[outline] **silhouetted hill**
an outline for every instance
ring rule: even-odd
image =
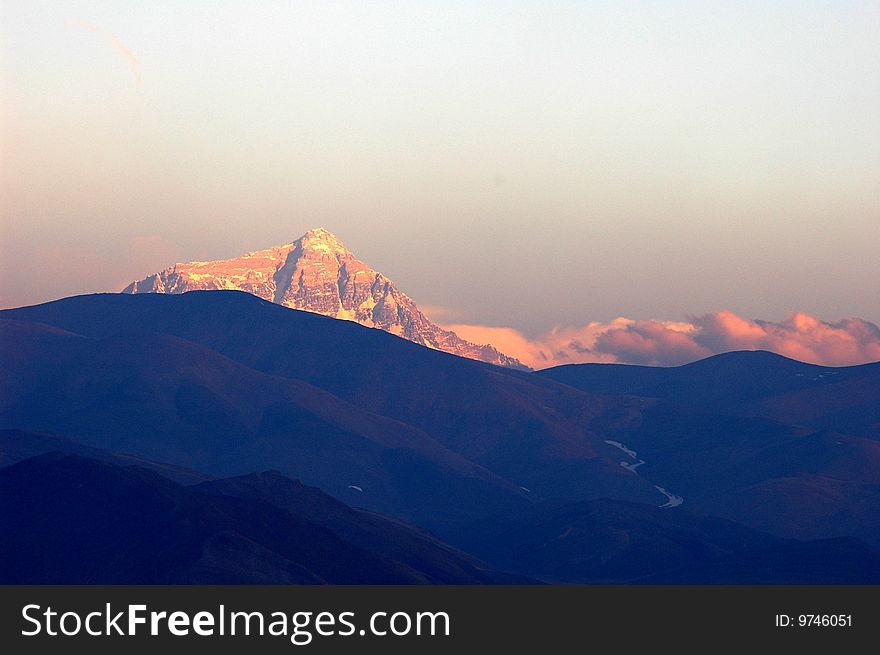
[[[204,584],[227,583],[297,584],[328,583],[340,584],[481,583],[492,579],[490,573],[476,569],[470,559],[430,542],[425,545],[435,557],[413,556],[405,565],[379,552],[367,552],[326,527],[261,500],[213,494],[177,484],[139,467],[123,467],[73,455],[49,453],[0,469],[0,583]],[[335,502],[312,488],[310,497],[326,506]],[[336,510],[337,527],[346,525],[343,505]],[[372,524],[377,539],[383,528],[379,520]],[[398,530],[397,524],[389,524],[389,530]],[[407,553],[401,544],[398,555]],[[414,536],[409,543],[420,545]]]
[[[271,471],[206,482],[192,488],[197,491],[262,501],[283,509],[329,529],[349,542],[369,552],[392,560],[421,574],[430,576],[431,581],[441,583],[454,583],[469,580],[474,583],[511,581],[515,578],[485,571],[485,567],[472,557],[454,549],[415,527],[387,517],[352,508],[317,489],[288,478],[277,472]]]
[[[133,467],[124,468],[73,455],[47,454],[0,469],[0,522],[5,527],[0,535],[0,580],[4,583],[97,583],[130,584],[163,583],[351,583],[381,582],[411,583],[423,581],[409,572],[344,542],[332,532],[266,504],[234,498],[206,495],[176,484],[145,469]]]
[[[668,368],[610,364],[567,365],[538,371],[539,375],[591,393],[641,396],[661,399],[707,413],[721,413],[764,417],[788,423],[838,431],[873,438],[880,437],[880,363],[841,367],[826,367],[799,362],[767,351],[738,351],[717,355],[686,365]]]
[[[618,402],[588,395],[540,377],[442,353],[357,324],[284,308],[244,293],[219,291],[175,295],[153,294],[136,295],[104,294],[71,298],[38,306],[0,312],[0,318],[45,322],[93,340],[129,339],[119,355],[141,338],[154,350],[160,347],[155,335],[171,336],[198,345],[283,384],[279,378],[297,381],[299,388],[319,388],[363,412],[405,424],[442,447],[506,481],[515,491],[524,486],[540,497],[592,498],[610,494],[627,499],[651,502],[658,496],[649,483],[622,470],[588,425],[611,406],[633,404],[628,400]],[[338,494],[340,480],[309,478],[306,471],[273,467]],[[215,397],[191,393],[181,404],[215,410]],[[229,431],[235,417],[211,416],[210,428]],[[403,458],[396,474],[415,471],[413,465]],[[14,416],[16,428],[28,416],[29,411]],[[327,461],[325,452],[313,461],[317,467]],[[70,434],[70,426],[58,425],[55,430]],[[356,479],[345,479],[345,484],[361,486]],[[388,506],[366,505],[387,513]],[[286,415],[268,424],[287,422]],[[162,460],[180,461],[163,454]],[[236,370],[235,379],[247,377]],[[14,420],[0,417],[7,426]],[[315,447],[327,442],[320,438]],[[240,384],[242,390],[254,385]],[[193,425],[206,422],[201,417]]]
[[[53,452],[77,455],[121,466],[140,466],[181,484],[194,484],[210,480],[210,476],[191,469],[144,459],[131,455],[109,452],[87,446],[61,435],[45,433],[38,433],[19,430],[0,430],[0,467],[4,467],[35,456]]]
[[[764,352],[734,352],[675,368],[586,365],[561,367],[539,373],[585,389],[607,393],[633,393],[653,399],[634,415],[592,427],[637,453],[640,473],[653,480],[661,480],[682,497],[690,510],[724,517],[784,536],[813,539],[852,536],[880,546],[880,521],[874,508],[880,499],[880,442],[871,437],[880,417],[880,366],[875,364],[840,368],[818,367]]]
[[[766,351],[737,351],[716,355],[684,365],[672,367],[657,367],[616,364],[583,364],[567,365],[541,370],[537,374],[592,393],[620,395],[624,394],[669,399],[688,404],[696,404],[716,410],[736,407],[746,402],[851,378],[865,372],[866,366],[832,368],[803,363]]]
[[[273,469],[324,489],[340,501],[413,523],[468,553],[481,526],[493,528],[502,517],[605,498],[617,504],[615,511],[556,517],[544,535],[530,522],[513,541],[524,559],[507,561],[486,542],[475,553],[496,568],[555,579],[616,579],[640,568],[647,577],[673,556],[696,567],[746,552],[730,546],[726,519],[785,539],[855,538],[880,546],[880,449],[872,435],[880,423],[878,365],[832,369],[805,364],[763,352],[732,353],[669,369],[607,365],[584,365],[526,373],[452,356],[353,323],[288,309],[240,292],[213,291],[171,295],[94,294],[0,313],[0,427],[60,433],[96,448],[197,469],[214,476],[243,476],[236,482],[204,487],[305,511],[305,492],[279,480],[247,478],[254,471]],[[389,542],[372,534],[366,512],[347,524],[347,539],[381,553],[419,533],[404,525]],[[629,534],[633,545],[607,553],[586,538],[569,552],[552,540],[570,527],[588,534]],[[416,560],[399,559],[405,566],[428,565],[452,574],[443,554],[419,541]],[[545,550],[570,563],[571,570],[547,568],[538,555]],[[632,501],[647,506],[644,517],[619,508]],[[327,507],[328,517],[346,515],[340,508]]]
[[[434,525],[482,515],[488,511],[528,502],[519,488],[451,451],[419,429],[363,410],[303,381],[267,375],[239,364],[204,346],[172,336],[146,332],[93,339],[69,333],[47,334],[42,325],[20,321],[0,321],[0,382],[4,391],[0,406],[0,426],[61,433],[91,447],[176,464],[219,476],[276,468],[376,510]],[[32,354],[26,361],[17,361],[16,354],[23,350]]]

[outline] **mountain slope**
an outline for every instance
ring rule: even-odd
[[[266,502],[329,529],[347,541],[366,551],[392,560],[438,583],[453,583],[468,580],[478,584],[499,580],[498,575],[487,573],[475,559],[456,550],[414,527],[383,516],[350,507],[317,489],[286,477],[277,472],[269,471],[231,478],[209,481],[193,487],[196,491]]]
[[[761,351],[727,353],[679,367],[665,368],[607,365],[577,365],[544,370],[538,374],[588,391],[614,395],[631,393],[652,398],[631,420],[595,427],[636,454],[639,473],[665,481],[683,497],[689,510],[723,517],[776,534],[803,539],[817,539],[855,536],[875,546],[880,545],[880,519],[875,509],[880,500],[880,364],[836,368],[820,367]]]
[[[856,539],[848,538],[836,538],[792,543],[774,548],[745,550],[678,569],[648,576],[639,580],[639,584],[692,584],[783,585],[800,584],[823,585],[875,585],[880,583],[880,551]]]
[[[448,449],[419,429],[363,410],[306,382],[262,374],[197,343],[158,333],[122,334],[100,339],[52,330],[34,322],[0,320],[0,427],[60,433],[93,447],[197,469],[216,476],[242,474],[272,467],[375,510],[432,526],[479,516],[495,508],[528,502],[518,487]],[[18,361],[18,352],[31,353],[27,361]],[[380,332],[366,331],[408,345]],[[366,330],[348,323],[349,329]]]
[[[776,537],[728,520],[618,501],[595,500],[581,503],[537,505],[512,517],[501,517],[472,527],[466,545],[469,550],[491,565],[517,571],[547,582],[577,583],[776,584],[863,584],[880,582],[880,551],[856,539],[821,540],[804,542]]]
[[[520,362],[501,353],[491,346],[474,344],[458,337],[455,333],[441,328],[429,320],[413,301],[388,278],[357,259],[333,234],[321,227],[309,231],[294,242],[247,254],[228,260],[180,263],[127,286],[122,293],[182,293],[195,290],[241,290],[286,307],[313,312],[384,330],[418,344],[454,354],[503,366],[525,368]]]
[[[50,453],[0,469],[0,562],[0,583],[107,584],[329,584],[410,584],[436,581],[436,577],[353,545],[330,530],[304,518],[261,501],[207,494],[177,484],[139,467],[121,467],[72,455]],[[451,574],[446,582],[480,582],[486,579],[480,574],[466,575],[463,568],[457,576]]]
[[[589,425],[610,410],[625,413],[641,407],[640,401],[614,400],[593,396],[526,372],[498,367],[420,347],[379,331],[309,313],[290,310],[241,292],[217,291],[175,295],[153,294],[138,295],[104,294],[76,297],[32,307],[0,312],[0,319],[38,321],[93,338],[107,338],[136,331],[170,335],[213,350],[238,363],[272,377],[300,381],[328,392],[365,412],[380,415],[417,429],[445,448],[519,487],[529,488],[528,497],[584,499],[608,496],[648,503],[664,501],[650,482],[619,467],[617,455]],[[326,483],[306,479],[337,495]],[[293,470],[294,477],[307,477]]]
[[[146,459],[123,453],[115,453],[88,446],[58,434],[8,429],[0,430],[0,467],[5,467],[36,456],[54,452],[75,455],[121,466],[138,466],[152,471],[179,484],[196,484],[213,479],[209,476],[191,469]]]
[[[737,351],[717,355],[677,367],[654,367],[612,364],[584,364],[559,366],[539,371],[539,375],[591,393],[636,395],[661,399],[704,412],[715,412],[748,416],[761,416],[789,423],[836,430],[880,439],[880,403],[875,402],[880,395],[880,363],[841,367],[827,367],[804,363],[765,351]]]
[[[57,344],[41,354],[25,338],[8,338],[8,390],[26,383],[34,405],[7,391],[0,402],[18,398],[16,406],[0,407],[0,426],[53,431],[86,440],[98,426],[109,441],[90,444],[201,469],[199,448],[211,434],[225,459],[207,457],[213,475],[233,475],[271,467],[319,486],[338,498],[430,528],[451,544],[460,546],[468,510],[485,517],[510,502],[609,498],[656,505],[666,504],[665,492],[682,499],[688,511],[723,517],[783,536],[803,538],[855,537],[880,545],[880,527],[872,507],[878,498],[880,467],[876,440],[760,415],[767,403],[791,393],[852,388],[878,367],[825,370],[764,353],[733,353],[675,369],[643,369],[649,376],[677,376],[625,388],[656,396],[638,399],[621,393],[594,395],[536,374],[491,366],[428,349],[354,323],[287,309],[239,291],[84,296],[0,313],[0,323],[26,323],[48,343]],[[71,361],[80,341],[103,339],[94,354]],[[73,404],[85,380],[94,380],[86,413]],[[866,384],[852,408],[871,407],[872,387]],[[166,451],[145,450],[122,439],[141,439],[141,446],[165,443]],[[173,434],[189,451],[177,453],[166,440]],[[408,446],[403,450],[381,443],[394,435]],[[20,357],[22,351],[47,364],[36,367]],[[139,415],[137,435],[124,419]],[[815,405],[811,415],[834,417]],[[73,362],[65,376],[57,362]],[[45,424],[63,410],[63,421]],[[625,375],[637,375],[642,369],[624,368]],[[63,392],[63,378],[73,391]]]
[[[671,556],[683,564],[668,579],[703,580],[716,564],[727,580],[753,561],[765,580],[806,580],[796,567],[773,579],[773,563],[801,554],[807,563],[843,551],[870,568],[880,539],[880,445],[874,440],[801,422],[817,416],[836,424],[847,401],[854,413],[877,397],[867,379],[877,367],[824,370],[763,353],[735,353],[675,369],[616,369],[599,396],[547,377],[448,355],[357,324],[290,309],[239,291],[201,291],[182,294],[98,294],[0,312],[0,427],[59,432],[97,447],[241,478],[204,485],[203,490],[265,502],[335,530],[365,551],[390,551],[405,569],[466,573],[466,565],[445,563],[443,549],[428,548],[408,526],[377,535],[369,514],[311,500],[310,492],[273,476],[247,476],[255,470],[276,469],[323,488],[342,501],[415,523],[495,567],[552,580],[647,580],[659,575]],[[725,526],[707,517],[725,518],[788,539],[857,538],[870,544],[837,541],[800,547],[755,543],[735,547]],[[816,390],[832,395],[812,397],[820,404],[788,404],[797,422],[761,414],[768,402]],[[826,579],[859,581],[858,572],[825,567]],[[518,513],[526,522],[498,532],[490,531]],[[514,543],[522,560],[504,560],[505,549]],[[642,503],[642,509],[619,510],[622,501]],[[487,540],[471,549],[472,540],[483,533]],[[534,522],[530,506],[542,507]]]

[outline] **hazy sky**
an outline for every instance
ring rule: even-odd
[[[746,317],[779,320],[796,309],[827,319],[855,316],[880,322],[880,2],[831,1],[641,2],[179,2],[2,2],[0,22],[0,306],[13,306],[94,290],[113,290],[177,261],[226,257],[292,240],[319,224],[331,229],[362,259],[391,277],[421,304],[448,308],[447,322],[511,326],[533,335],[553,327],[614,319],[675,319],[725,309]]]

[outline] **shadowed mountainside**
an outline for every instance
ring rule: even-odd
[[[855,366],[829,367],[808,364],[765,351],[739,351],[717,355],[682,366],[664,368],[613,364],[585,364],[560,366],[537,372],[540,376],[558,381],[590,393],[618,395],[622,394],[662,399],[705,412],[764,417],[782,422],[838,431],[880,440],[880,362]]]
[[[526,502],[516,487],[447,449],[418,429],[359,409],[342,400],[305,382],[261,374],[196,343],[160,334],[120,335],[97,340],[67,333],[47,332],[41,324],[0,320],[0,384],[3,390],[0,425],[60,433],[93,447],[192,468],[217,476],[240,474],[274,467],[323,487],[342,497],[354,495],[350,486],[367,490],[357,495],[376,510],[423,520],[430,524],[478,516],[487,511]],[[27,363],[17,367],[15,354],[23,350],[32,354]],[[480,498],[480,504],[464,503],[464,499]]]
[[[273,467],[348,499],[346,487],[411,478],[413,486],[431,481],[430,470],[418,463],[427,453],[468,468],[470,475],[490,482],[485,490],[467,489],[470,498],[483,503],[496,488],[513,503],[538,497],[591,498],[609,494],[634,501],[663,502],[650,483],[619,468],[615,455],[588,426],[611,405],[630,404],[591,396],[536,376],[445,354],[354,323],[287,309],[240,292],[196,292],[180,295],[100,295],[76,297],[44,305],[0,312],[5,322],[40,322],[73,334],[63,346],[57,333],[45,339],[16,338],[43,352],[31,360],[60,362],[19,378],[15,352],[9,354],[9,387],[17,390],[0,410],[0,426],[56,431],[81,440],[101,437],[114,443],[86,443],[198,468],[212,474],[244,473]],[[318,416],[338,427],[342,417],[350,417],[344,431],[390,441],[407,449],[383,447],[368,457],[346,455],[348,444],[325,437],[323,427],[300,419],[309,397],[308,411],[314,415],[318,403],[327,409]],[[269,461],[243,461],[241,457],[280,457],[300,443],[299,467],[275,466]],[[382,456],[382,474],[338,475],[347,461],[358,469]],[[190,433],[175,441],[191,451],[142,452],[182,431]],[[436,498],[447,498],[450,508],[463,509],[441,486],[420,495],[437,513]],[[366,492],[359,503],[389,514],[390,505],[372,504]],[[412,487],[398,496],[414,507],[418,489]],[[283,441],[283,449],[272,444],[262,449],[267,434]],[[210,448],[216,448],[229,462],[213,462]],[[247,439],[234,451],[244,435],[256,432],[259,442]],[[334,472],[319,477],[315,472],[331,465]],[[85,392],[83,375],[94,380]],[[405,518],[415,520],[415,506]],[[52,388],[59,389],[47,403]]]
[[[0,579],[3,583],[106,584],[364,584],[487,583],[501,579],[480,568],[478,562],[391,520],[374,517],[369,524],[373,540],[392,539],[403,533],[409,537],[393,554],[353,544],[341,532],[362,530],[360,514],[341,505],[332,515],[335,531],[295,512],[291,503],[284,510],[254,494],[252,498],[207,492],[194,487],[184,487],[140,467],[123,467],[73,455],[48,453],[0,469],[0,522],[4,527],[0,542]],[[337,503],[316,489],[304,488],[310,500],[326,508]],[[295,488],[298,483],[273,476],[274,484]]]
[[[880,441],[875,440],[879,369],[877,364],[829,370],[761,352],[730,353],[671,369],[610,365],[579,365],[528,373],[465,359],[414,344],[382,331],[279,306],[241,292],[217,291],[167,295],[98,294],[0,312],[0,429],[0,463],[53,449],[94,457],[111,464],[138,463],[174,479],[203,483],[190,491],[264,503],[326,529],[365,552],[391,558],[407,575],[428,569],[449,579],[483,570],[464,550],[498,569],[551,581],[732,581],[751,564],[751,581],[860,581],[850,563],[859,563],[872,581],[876,546],[880,546]],[[814,579],[795,564],[782,566],[787,554],[807,562],[850,552],[852,559],[819,568]],[[332,498],[283,476],[297,477],[328,492]],[[189,469],[200,471],[225,480],[197,480]]]
[[[613,365],[578,365],[548,369],[538,374],[593,393],[639,395],[649,403],[634,421],[593,427],[638,453],[643,474],[665,481],[686,499],[689,510],[724,517],[784,536],[805,539],[856,536],[876,546],[880,545],[880,518],[874,508],[880,503],[880,443],[877,439],[880,414],[880,364],[837,368],[819,367],[760,351],[726,353],[680,367],[665,368]]]
[[[568,504],[548,504],[535,506],[514,516],[501,517],[473,526],[463,547],[491,565],[529,575],[550,583],[623,583],[638,584],[668,582],[695,584],[843,584],[880,582],[880,551],[856,539],[801,541],[780,538],[725,519],[695,515],[681,509],[672,510],[605,499]]]
[[[268,503],[329,529],[347,541],[371,553],[394,560],[418,572],[428,572],[434,581],[453,582],[467,580],[479,582],[499,581],[507,577],[497,573],[490,574],[479,569],[482,565],[471,557],[456,550],[415,527],[384,516],[350,507],[317,489],[286,477],[275,471],[270,471],[232,478],[214,480],[197,485],[192,489],[205,493],[230,496]],[[517,580],[516,576],[509,576],[510,581]]]
[[[187,485],[208,481],[212,477],[194,470],[160,462],[153,461],[122,453],[113,453],[90,447],[58,434],[31,432],[20,430],[0,430],[0,467],[5,467],[36,456],[54,452],[75,455],[119,466],[138,466],[151,471],[180,484]]]

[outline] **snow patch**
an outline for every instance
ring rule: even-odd
[[[638,475],[637,469],[647,462],[637,457],[637,452],[620,442],[611,440],[605,440],[605,443],[610,445],[620,450],[629,456],[634,462],[621,461],[620,466]],[[670,508],[679,506],[684,502],[682,497],[672,494],[662,487],[654,485],[655,489],[667,497],[667,502],[659,507],[666,508]]]
[[[628,455],[635,460],[637,457],[637,452],[633,450],[628,448],[626,445],[616,441],[610,440],[605,440],[605,443],[614,446]]]
[[[670,508],[680,506],[683,502],[683,498],[669,492],[665,489],[657,485],[654,485],[655,488],[667,498],[667,502],[657,507],[664,508]]]
[[[620,462],[620,466],[636,474],[636,469],[645,463],[645,461],[637,457],[637,452],[629,448],[620,442],[609,440],[605,440],[606,443],[617,448],[626,454],[631,458],[638,461],[634,463],[623,461]]]

